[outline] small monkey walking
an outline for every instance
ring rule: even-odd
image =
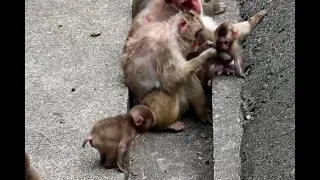
[[[91,133],[83,142],[82,147],[84,148],[86,143],[90,141],[90,145],[98,150],[100,154],[101,162],[104,163],[104,166],[109,169],[118,167],[121,171],[127,173],[129,169],[125,165],[125,160],[133,139],[139,134],[143,134],[149,129],[154,126],[156,121],[153,113],[148,107],[141,105],[136,105],[130,110],[128,114],[120,115],[113,117],[106,118],[97,122],[93,127]]]
[[[41,180],[40,176],[38,172],[30,163],[30,159],[27,153],[25,151],[25,180]]]

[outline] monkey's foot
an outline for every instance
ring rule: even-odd
[[[252,28],[253,28],[258,24],[260,23],[267,13],[267,10],[264,10],[260,11],[250,18],[248,21],[250,23],[251,27]]]
[[[111,164],[113,163],[110,163],[110,162],[106,160],[104,164],[104,167],[107,169],[112,169],[116,167]]]
[[[240,72],[239,77],[246,79],[246,74],[245,73],[241,73]]]
[[[225,12],[227,7],[225,3],[221,2],[214,2],[210,5],[212,6],[212,10],[213,14],[217,15],[220,14],[224,13]]]
[[[106,159],[100,159],[100,163],[104,164],[106,161]]]
[[[130,171],[130,175],[133,176],[138,176],[138,173],[133,171]]]
[[[177,132],[182,131],[184,128],[184,123],[180,121],[178,121],[168,126],[167,128],[173,130]]]
[[[122,172],[123,173],[128,174],[129,172],[127,169],[118,167],[118,171]]]
[[[231,73],[231,75],[235,75],[236,73],[237,72],[231,69],[227,68],[224,70],[227,75],[229,76]]]
[[[212,115],[211,111],[207,111],[206,114],[206,116],[201,118],[200,120],[202,124],[213,124]]]

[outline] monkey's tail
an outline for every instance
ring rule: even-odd
[[[93,138],[91,135],[89,136],[83,141],[82,145],[83,149],[89,140],[90,141],[90,145]]]

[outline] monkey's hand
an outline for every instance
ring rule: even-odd
[[[215,48],[216,46],[214,42],[210,41],[206,41],[204,44],[208,50],[208,48]]]
[[[202,44],[203,45],[198,46],[197,51],[196,49],[197,54],[198,52],[199,54],[212,47],[215,48],[215,43],[211,41],[207,41]]]

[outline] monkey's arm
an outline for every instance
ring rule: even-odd
[[[211,47],[215,47],[215,44],[213,42],[209,41],[205,41],[204,43],[199,46],[198,47],[196,50],[188,54],[186,58],[188,60],[192,59],[198,56],[203,52],[209,48]]]
[[[187,73],[182,75],[183,76],[187,76],[193,73],[194,73],[195,70],[210,58],[217,55],[217,53],[216,49],[210,48],[208,49],[207,49],[203,52],[197,57],[185,62],[184,65],[183,69],[185,69],[184,73]]]
[[[127,173],[128,171],[128,167],[125,167],[125,161],[128,154],[129,149],[131,144],[131,141],[127,142],[122,140],[119,144],[117,158],[117,164],[119,168],[122,172]]]
[[[249,20],[233,24],[234,28],[238,30],[239,32],[238,38],[236,39],[242,40],[249,35],[249,34],[252,30],[254,28],[262,21],[265,16],[267,12],[266,10],[262,10],[257,13],[249,18]],[[204,30],[200,33],[199,41],[201,42],[205,42],[207,40],[214,41],[213,37],[213,33],[215,30],[217,26],[214,22],[215,22],[212,18],[202,17],[202,21],[204,22],[205,26]]]
[[[239,44],[235,42],[234,46],[231,48],[230,53],[231,58],[234,60],[234,65],[235,63],[236,70],[239,76],[243,78],[246,78],[245,72],[244,74],[245,68],[244,61],[242,55],[242,49]]]

